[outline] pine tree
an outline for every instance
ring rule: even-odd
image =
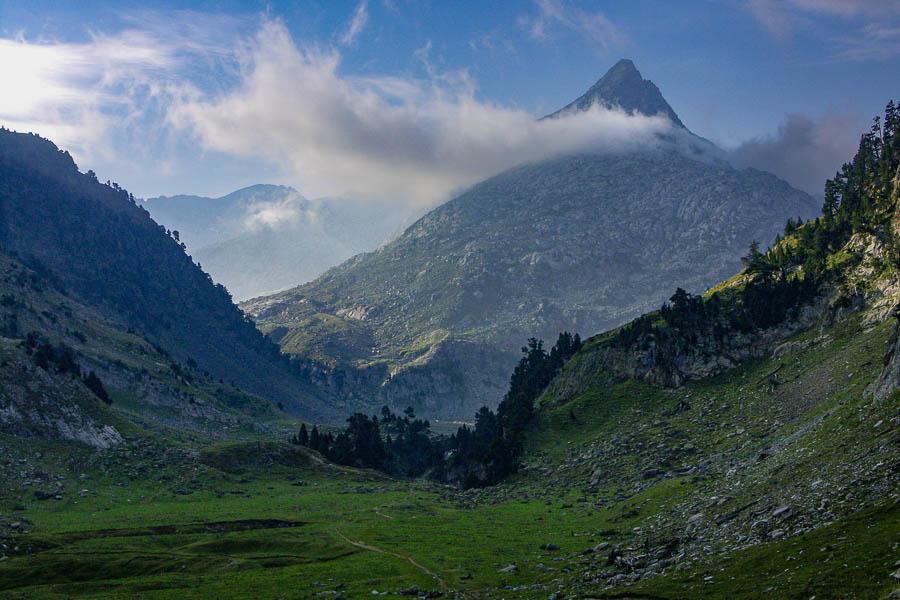
[[[298,437],[298,443],[303,446],[310,446],[310,439],[305,422],[301,426]]]

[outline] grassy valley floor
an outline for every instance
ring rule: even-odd
[[[324,599],[447,595],[465,598],[743,598],[889,598],[900,586],[894,574],[900,567],[900,403],[896,394],[877,402],[864,393],[879,371],[892,324],[866,324],[857,315],[830,327],[800,334],[792,352],[749,363],[717,377],[670,391],[632,382],[587,390],[571,398],[549,392],[530,435],[522,470],[503,486],[466,492],[421,481],[393,480],[377,473],[332,466],[314,454],[283,443],[248,441],[202,447],[153,437],[135,437],[113,449],[96,451],[70,443],[0,436],[0,513],[0,598],[185,598]],[[779,368],[775,383],[767,374]]]

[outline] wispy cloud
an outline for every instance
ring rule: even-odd
[[[784,7],[782,3],[777,0],[746,0],[746,7],[765,29],[776,39],[782,41],[786,40],[791,37],[792,29],[792,19]]]
[[[558,32],[565,31],[579,35],[599,50],[606,52],[628,44],[628,36],[623,32],[601,12],[589,12],[577,7],[568,6],[561,0],[535,0],[537,15],[525,15],[519,18],[519,22],[534,39],[545,41],[553,38]]]
[[[245,21],[227,16],[205,15],[180,10],[164,18],[156,13],[134,13],[124,18],[128,28],[114,34],[93,33],[86,42],[66,43],[49,40],[32,41],[20,34],[14,38],[0,38],[0,64],[4,65],[4,91],[0,96],[0,122],[11,129],[38,132],[70,150],[77,158],[88,160],[118,158],[128,155],[165,135],[165,129],[145,126],[147,120],[160,120],[167,112],[173,96],[212,82],[217,86],[236,70],[224,57],[234,55]],[[186,76],[188,72],[204,74],[206,81],[193,81]],[[112,142],[114,137],[119,142],[131,139],[128,151]]]
[[[792,38],[794,31],[801,23],[818,18],[839,18],[845,21],[841,25],[842,33],[825,39],[833,46],[832,59],[857,60],[885,59],[900,55],[900,20],[900,3],[895,0],[744,0],[746,8],[772,37],[781,42],[785,42]]]
[[[881,16],[893,14],[900,14],[900,4],[894,0],[788,0],[796,7],[807,11],[846,16],[866,15],[871,16]]]
[[[361,0],[358,5],[348,26],[345,32],[341,37],[342,44],[347,45],[352,45],[356,38],[365,28],[368,23],[368,0]]]
[[[307,195],[344,194],[359,197],[392,198],[402,202],[428,204],[444,199],[449,193],[511,166],[565,152],[597,148],[617,150],[651,141],[654,133],[668,129],[665,119],[635,116],[599,108],[570,118],[537,122],[532,114],[477,101],[472,81],[465,72],[434,74],[425,80],[384,77],[342,77],[339,73],[340,55],[337,51],[297,47],[282,23],[270,21],[264,25],[242,63],[246,65],[239,85],[228,93],[180,102],[170,114],[175,127],[189,129],[205,147],[222,152],[263,157],[278,164],[301,181]]]
[[[20,37],[16,39],[0,39],[0,64],[4,65],[4,93],[0,95],[0,121],[10,128],[27,131],[39,131],[78,151],[84,152],[109,133],[115,119],[122,119],[140,109],[133,101],[132,95],[142,88],[149,88],[151,80],[159,81],[161,74],[171,70],[177,61],[170,48],[154,44],[146,32],[126,31],[114,36],[97,35],[89,43],[75,44],[31,43]]]
[[[858,61],[875,60],[886,60],[900,55],[900,24],[892,25],[880,23],[869,23],[854,34],[850,34],[838,36],[835,40],[838,47],[837,54],[840,58]]]

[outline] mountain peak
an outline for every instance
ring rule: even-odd
[[[620,74],[628,76],[633,76],[642,77],[634,64],[633,60],[622,58],[614,66],[610,68],[604,76],[606,78]]]
[[[659,89],[652,81],[643,78],[631,59],[621,59],[583,95],[563,108],[548,117],[556,117],[573,112],[589,110],[595,103],[607,107],[619,107],[630,113],[636,112],[648,116],[663,114],[679,127],[687,129],[662,95]]]

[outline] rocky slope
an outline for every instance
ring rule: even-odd
[[[896,351],[896,324],[881,308],[883,300],[895,307],[900,299],[895,275],[888,294],[876,292],[849,312],[821,303],[815,320],[793,335],[769,334],[768,351],[747,339],[748,357],[715,377],[699,377],[684,386],[667,390],[630,379],[587,376],[603,372],[596,348],[577,358],[545,395],[540,416],[534,427],[520,480],[537,489],[579,491],[590,510],[619,510],[625,528],[601,537],[607,542],[595,551],[569,557],[568,567],[580,575],[569,579],[568,589],[613,591],[632,585],[650,594],[690,596],[697,586],[715,586],[709,597],[753,597],[754,582],[735,583],[721,574],[750,557],[783,565],[776,571],[757,566],[757,576],[781,585],[785,598],[816,590],[827,598],[829,561],[838,547],[868,544],[868,551],[889,557],[900,539],[895,520],[900,496],[900,395],[889,364]],[[882,572],[847,575],[885,586],[890,584],[890,562]],[[879,541],[865,542],[867,528],[893,521]],[[496,490],[488,496],[500,499],[506,492]],[[789,552],[793,564],[776,555]]]
[[[285,352],[312,355],[323,360],[352,365],[386,364],[392,376],[369,395],[398,408],[415,398],[423,399],[413,406],[423,415],[468,418],[480,405],[497,405],[522,342],[532,335],[553,340],[562,329],[592,334],[624,322],[659,305],[679,285],[698,292],[736,272],[751,240],[770,241],[789,217],[809,217],[817,211],[813,199],[770,174],[752,170],[735,170],[707,153],[697,156],[702,140],[682,131],[672,140],[662,140],[657,148],[623,155],[582,154],[519,167],[485,181],[421,218],[397,239],[374,252],[353,258],[304,286],[242,304],[242,308]],[[657,112],[661,105],[646,102],[652,83],[644,81],[630,63],[619,63],[587,96],[631,110]],[[462,343],[470,346],[447,372],[448,362],[429,364],[434,357],[449,357]],[[690,141],[688,152],[677,141]]]
[[[47,440],[70,440],[102,450],[121,443],[126,435],[145,434],[154,431],[182,439],[197,435],[214,438],[246,436],[265,431],[264,424],[278,419],[281,413],[268,401],[211,378],[192,361],[182,363],[131,329],[58,292],[53,283],[15,259],[0,253],[0,434]],[[90,373],[99,379],[105,399],[86,382]]]
[[[858,597],[884,598],[900,584],[892,578],[898,541],[897,512],[900,505],[900,404],[896,391],[879,399],[866,391],[879,376],[882,358],[892,347],[893,321],[875,321],[868,309],[821,328],[822,322],[789,339],[792,350],[741,363],[737,368],[669,390],[630,380],[582,387],[579,392],[565,381],[582,377],[573,367],[549,390],[530,433],[521,473],[506,485],[466,494],[478,503],[544,499],[589,521],[591,514],[605,515],[614,525],[602,531],[585,529],[584,539],[560,539],[559,563],[550,563],[562,573],[551,591],[604,597],[717,598],[756,598],[764,592],[786,598],[828,597],[836,576],[860,582]],[[862,554],[879,558],[863,570],[846,558]],[[779,369],[773,386],[771,372]]]

